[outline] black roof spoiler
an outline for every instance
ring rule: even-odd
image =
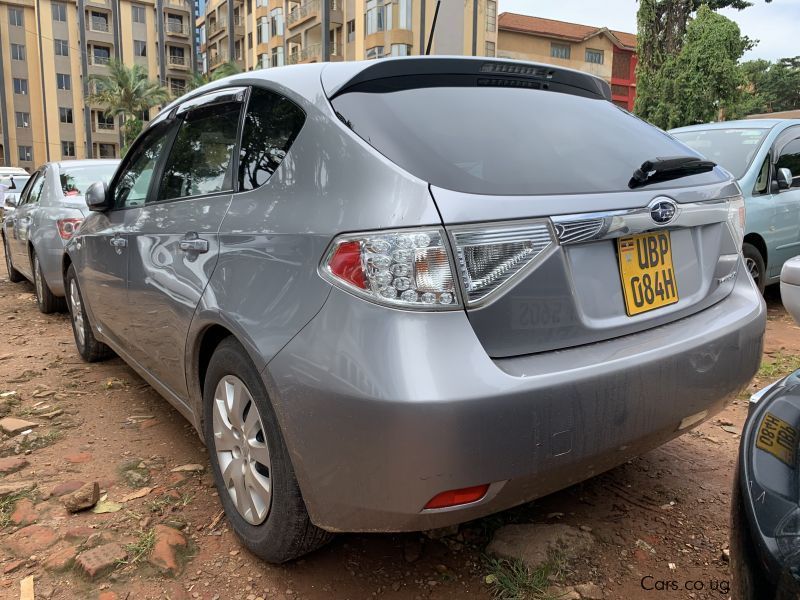
[[[442,77],[442,85],[446,85],[445,81],[455,78],[475,77],[475,85],[518,87],[526,87],[538,89],[551,89],[611,101],[611,87],[606,81],[587,73],[550,65],[488,58],[480,59],[469,57],[410,57],[397,59],[381,59],[360,70],[351,78],[331,92],[330,100],[355,88],[363,90],[370,87],[370,83],[393,87],[389,81],[393,78],[417,78],[421,81]],[[402,87],[415,87],[407,84]]]

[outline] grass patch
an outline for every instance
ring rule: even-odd
[[[4,451],[0,452],[0,456],[8,456],[16,454],[23,454],[27,451],[34,451],[52,445],[60,438],[62,434],[59,430],[54,429],[44,433],[38,430],[32,430],[36,435],[27,437],[21,441],[14,447],[7,447]]]
[[[0,498],[0,529],[7,527],[10,523],[10,519],[13,512],[18,501],[24,498],[28,498],[32,499],[34,496],[35,488],[30,488],[32,489],[22,491]]]
[[[484,580],[490,585],[492,596],[499,600],[557,600],[561,595],[547,592],[551,586],[563,583],[566,570],[565,560],[561,555],[553,553],[545,563],[532,570],[519,560],[513,560],[489,558],[487,562],[488,574]]]
[[[128,558],[122,561],[121,564],[129,565],[133,565],[137,564],[148,557],[152,550],[155,544],[155,529],[151,529],[140,532],[138,539],[132,543],[125,546],[128,553]]]
[[[779,352],[770,358],[763,361],[758,372],[758,377],[771,378],[780,378],[800,369],[800,356],[786,354]]]

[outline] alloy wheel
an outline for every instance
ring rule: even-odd
[[[69,295],[70,299],[69,304],[76,336],[80,345],[83,346],[85,342],[85,335],[82,305],[76,281],[72,279],[69,284]]]
[[[760,274],[758,266],[755,260],[751,258],[746,258],[745,261],[746,267],[754,282],[758,283],[760,278]]]
[[[215,389],[213,407],[214,448],[224,484],[239,514],[251,525],[259,525],[266,519],[271,503],[271,475],[270,456],[264,427],[257,407],[248,389],[242,380],[232,375],[227,375],[220,380]]]

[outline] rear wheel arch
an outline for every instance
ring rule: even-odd
[[[755,233],[750,233],[744,236],[743,243],[752,245],[757,249],[762,256],[765,266],[768,266],[768,256],[767,247],[765,242],[763,238],[759,235]]]

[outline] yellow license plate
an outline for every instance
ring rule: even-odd
[[[796,450],[798,442],[798,431],[787,422],[767,412],[759,428],[756,445],[760,449],[772,455],[794,469],[796,457]]]
[[[627,314],[631,316],[675,303],[679,300],[676,279],[672,259],[670,233],[666,231],[649,233],[618,239],[618,248],[619,266]]]

